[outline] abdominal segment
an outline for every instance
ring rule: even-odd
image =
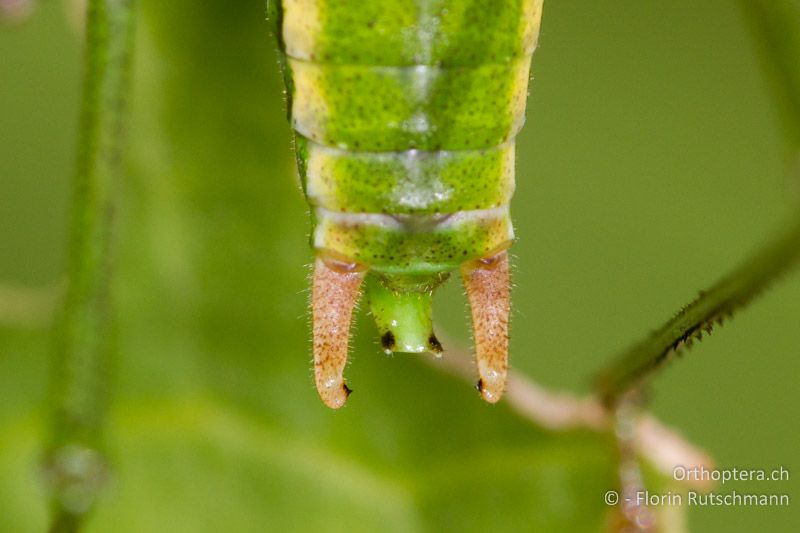
[[[363,278],[384,351],[441,352],[441,346],[433,333],[430,306],[432,291],[454,271],[460,270],[471,303],[481,395],[493,403],[503,394],[506,372],[509,302],[507,249],[515,238],[508,208],[514,191],[514,140],[524,122],[531,56],[537,44],[542,0],[373,0],[358,3],[339,0],[283,0],[277,13],[285,78],[302,184],[312,212],[312,244],[318,258],[315,268],[313,302],[315,365],[325,374],[316,381],[321,394],[330,407],[341,407],[349,392],[342,376],[350,318]]]

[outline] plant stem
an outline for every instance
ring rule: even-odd
[[[800,262],[800,221],[748,259],[737,269],[707,290],[700,293],[699,297],[648,337],[617,358],[598,378],[598,390],[607,403],[613,404],[625,392],[642,384],[649,375],[664,362],[683,349],[689,347],[705,333],[710,333],[715,324],[721,324],[722,320],[757,296],[782,274]]]
[[[76,531],[84,515],[92,506],[104,478],[104,462],[100,454],[112,348],[112,323],[110,307],[111,241],[115,186],[121,174],[121,159],[133,35],[134,0],[88,0],[80,138],[74,182],[68,272],[68,288],[59,328],[54,368],[53,387],[55,409],[48,465],[48,475],[53,493],[53,531]]]
[[[800,218],[790,228],[744,262],[739,268],[706,291],[702,292],[698,298],[648,337],[620,356],[601,373],[597,381],[599,392],[607,403],[613,404],[627,391],[642,384],[652,372],[673,355],[702,337],[704,332],[710,333],[714,325],[756,296],[779,276],[800,262]],[[800,155],[800,5],[794,0],[741,0],[754,28],[783,105],[789,144],[794,156]]]
[[[648,337],[620,356],[601,373],[597,381],[600,396],[607,406],[614,406],[617,424],[616,432],[620,449],[620,476],[623,494],[638,490],[642,485],[641,476],[633,449],[630,427],[633,419],[631,398],[636,398],[638,390],[657,368],[676,354],[701,338],[735,310],[751,301],[780,276],[800,262],[800,217],[788,229],[753,255],[731,274],[700,294],[698,298]],[[742,0],[742,5],[754,29],[782,105],[790,156],[800,162],[800,4],[795,0]],[[649,511],[635,508],[623,512],[622,520],[624,529],[642,522],[640,513]]]

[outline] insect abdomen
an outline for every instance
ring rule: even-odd
[[[384,0],[357,3],[332,0],[284,0],[282,33],[291,83],[291,116],[303,157],[306,194],[315,212],[314,248],[367,264],[375,271],[445,271],[510,243],[514,237],[507,207],[514,189],[514,138],[523,123],[531,54],[536,44],[541,0],[418,1]]]
[[[542,0],[282,0],[279,18],[284,71],[287,83],[291,122],[296,134],[299,167],[304,190],[312,209],[313,245],[318,257],[313,295],[315,305],[325,297],[341,304],[339,311],[314,316],[318,389],[328,405],[339,407],[346,396],[340,371],[321,366],[342,354],[326,335],[348,325],[357,293],[352,286],[353,272],[371,272],[367,292],[387,351],[441,351],[430,327],[430,293],[451,271],[461,268],[471,301],[483,395],[488,401],[498,401],[505,380],[508,310],[508,275],[506,249],[514,238],[508,207],[514,188],[514,140],[524,121],[530,62],[538,38]],[[344,293],[335,287],[352,287]]]
[[[510,240],[512,236],[508,213],[508,203],[513,192],[513,143],[483,150],[422,152],[415,150],[396,152],[356,152],[334,149],[302,140],[309,144],[306,172],[306,193],[317,215],[313,246],[364,263],[377,272],[429,272],[453,270],[467,259],[478,257]]]

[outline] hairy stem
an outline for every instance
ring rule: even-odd
[[[68,271],[68,287],[59,327],[53,376],[54,415],[47,473],[52,492],[53,522],[51,531],[76,531],[94,501],[104,478],[104,463],[100,452],[112,347],[112,324],[110,308],[111,235],[115,185],[120,175],[126,99],[128,89],[133,30],[134,0],[89,0],[87,11],[80,135],[74,184]]]
[[[599,375],[598,390],[607,403],[614,403],[625,392],[643,383],[649,375],[665,361],[700,338],[736,309],[746,304],[782,274],[800,262],[800,218],[785,231],[743,263],[739,268],[706,291],[701,292],[700,296],[652,334],[622,355]],[[800,148],[800,4],[793,0],[743,0],[743,6],[754,27],[782,102],[790,146],[795,155]]]
[[[647,460],[649,464],[664,476],[670,477],[676,464],[689,465],[702,465],[710,469],[715,465],[713,458],[681,436],[677,431],[662,424],[651,415],[627,408],[631,406],[630,400],[636,398],[635,394],[627,395],[612,411],[602,405],[596,396],[578,396],[570,392],[550,390],[510,368],[508,375],[507,390],[503,401],[521,417],[551,432],[579,431],[608,432],[618,432],[621,409],[627,409],[623,417],[632,428],[632,436],[636,455]],[[474,364],[468,350],[446,335],[442,335],[443,343],[447,347],[443,358],[422,358],[431,366],[469,382],[474,381]],[[708,490],[712,485],[706,480],[690,480],[691,487],[700,490]]]
[[[637,496],[646,490],[636,448],[636,427],[637,421],[641,420],[640,399],[634,392],[630,396],[623,399],[619,402],[613,414],[613,432],[616,438],[619,457],[618,468],[619,491],[621,503],[618,507],[614,531],[621,532],[647,532],[656,531],[657,519],[655,512],[646,505],[641,505]]]
[[[631,388],[642,384],[653,371],[679,351],[689,347],[705,333],[710,333],[715,324],[721,324],[724,317],[730,317],[737,308],[742,307],[758,295],[782,274],[800,262],[800,221],[749,258],[737,269],[707,290],[700,293],[699,297],[679,312],[676,316],[618,358],[598,378],[599,392],[608,403],[614,403],[617,398]]]

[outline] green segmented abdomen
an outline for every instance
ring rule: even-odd
[[[296,132],[301,174],[314,219],[313,245],[318,251],[365,265],[380,275],[447,273],[464,263],[508,246],[514,237],[508,207],[514,188],[514,138],[523,124],[531,57],[538,35],[542,0],[374,0],[359,2],[344,0],[283,0],[281,31],[292,124]]]

